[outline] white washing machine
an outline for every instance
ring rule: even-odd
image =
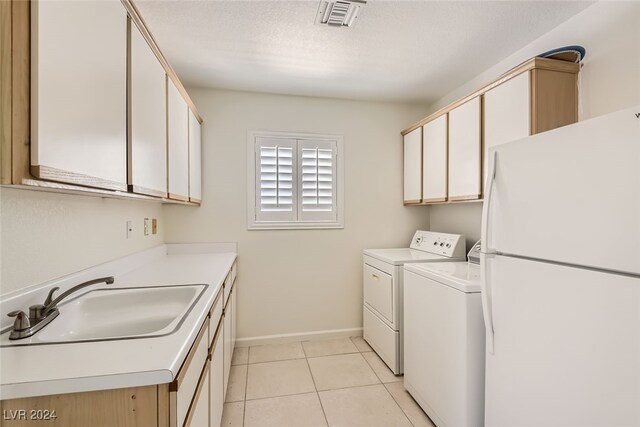
[[[405,338],[404,345],[405,371],[404,386],[438,427],[479,427],[484,425],[484,386],[485,332],[480,294],[480,266],[465,262],[449,263],[409,264],[404,267]]]
[[[408,263],[455,261],[465,260],[465,238],[461,235],[449,234],[418,230],[414,235],[409,248],[383,249],[367,249],[363,251],[363,337],[396,375],[403,374],[403,264]]]

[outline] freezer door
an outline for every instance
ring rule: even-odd
[[[494,353],[486,354],[486,396],[485,419],[487,427],[552,426],[640,426],[640,278],[494,255],[482,257],[490,286],[491,314],[495,341]]]
[[[495,150],[495,176],[492,189],[487,188],[486,194],[483,229],[484,247],[503,253],[625,272],[640,274],[640,107],[638,107],[557,129],[493,148],[489,156],[490,164]]]

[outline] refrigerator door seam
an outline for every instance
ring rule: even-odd
[[[640,273],[635,273],[595,267],[560,261],[557,261],[539,258],[501,252],[495,252],[491,255],[497,255],[506,257],[519,259],[550,264],[573,268],[574,268],[615,275],[640,279]]]

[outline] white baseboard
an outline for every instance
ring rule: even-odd
[[[261,336],[256,337],[238,338],[236,341],[236,347],[246,347],[258,345],[286,343],[300,341],[309,341],[331,339],[358,336],[362,336],[363,332],[363,327],[356,328],[333,330],[317,331],[311,332]]]

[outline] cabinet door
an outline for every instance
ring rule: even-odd
[[[405,135],[403,140],[404,162],[404,204],[420,203],[422,194],[421,184],[422,180],[422,128],[420,127]]]
[[[219,426],[221,422],[224,402],[225,389],[224,372],[224,358],[223,331],[222,327],[218,332],[217,336],[214,341],[211,354],[210,383],[210,426]]]
[[[209,396],[210,388],[210,363],[207,362],[201,375],[200,380],[193,399],[192,405],[185,423],[184,427],[209,427],[210,425],[209,409],[210,395]]]
[[[237,287],[234,281],[234,286],[233,291],[231,295],[232,313],[231,340],[231,352],[232,356],[235,349],[236,340],[237,332],[236,333],[237,327]]]
[[[136,26],[131,22],[130,27],[130,83],[129,110],[130,114],[129,161],[129,185],[132,191],[137,193],[167,197],[167,156],[166,119],[166,75],[164,69]]]
[[[193,112],[189,111],[189,200],[195,202],[200,202],[202,199],[201,184],[201,126]]]
[[[126,147],[127,23],[126,11],[119,0],[97,2],[59,2],[37,1],[31,2],[31,155],[32,174],[38,178],[101,188],[126,191],[127,151]]]
[[[189,149],[188,132],[189,120],[188,116],[189,112],[187,104],[171,79],[167,79],[167,87],[168,147],[168,188],[169,198],[186,201],[189,201]]]
[[[484,94],[484,158],[486,159],[490,147],[526,137],[530,135],[530,108],[531,104],[530,97],[530,73],[526,72],[492,89]],[[483,184],[486,180],[487,166],[486,160],[483,166]]]
[[[230,298],[225,309],[224,322],[223,338],[224,350],[224,390],[226,395],[231,364],[231,359],[233,354],[232,345],[232,341],[231,336],[232,330],[233,306],[231,302],[231,295]],[[233,296],[233,289],[231,294]]]
[[[447,115],[445,114],[437,118],[423,126],[422,180],[422,196],[423,202],[427,202],[446,201],[447,197]]]
[[[470,200],[480,198],[481,194],[481,109],[480,98],[476,97],[449,112],[449,200]]]

